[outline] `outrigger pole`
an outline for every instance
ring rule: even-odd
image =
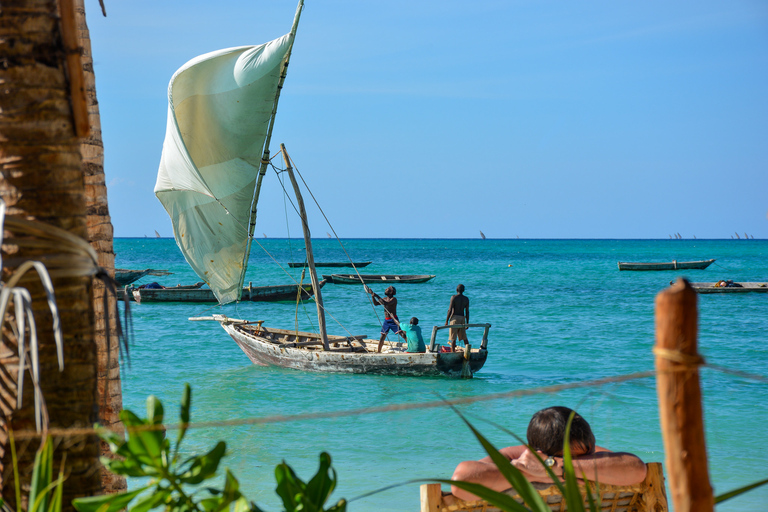
[[[310,276],[314,291],[314,296],[317,307],[318,321],[318,325],[324,350],[330,350],[327,334],[323,303],[315,266],[311,242],[311,236],[303,199],[299,186],[295,178],[292,166],[284,144],[280,146],[288,175],[293,186],[302,223],[305,244],[307,263],[310,270]]]
[[[243,262],[243,270],[241,274],[238,289],[238,301],[241,298],[245,275],[245,270],[248,264],[256,222],[257,212],[257,206],[263,179],[270,161],[270,153],[269,148],[280,94],[285,80],[300,17],[304,4],[304,0],[299,1],[290,33],[291,39],[291,43],[282,66],[266,137],[264,145],[264,149],[260,164],[260,168],[251,208],[247,245]]]

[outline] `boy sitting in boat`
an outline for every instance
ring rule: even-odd
[[[499,450],[529,481],[552,483],[542,463],[532,454],[531,449],[535,450],[549,468],[562,480],[563,470],[563,461],[562,454],[564,443],[566,426],[572,410],[566,407],[557,406],[544,409],[534,414],[528,426],[527,433],[528,446],[523,445],[507,447]],[[620,485],[631,485],[644,481],[646,474],[646,466],[641,459],[632,454],[624,452],[613,452],[595,445],[595,438],[588,423],[576,413],[571,426],[570,439],[571,455],[576,476],[603,484]],[[482,484],[492,490],[503,491],[512,487],[488,456],[477,461],[463,461],[455,469],[452,479]],[[452,486],[451,491],[456,497],[466,500],[479,499],[471,493]]]
[[[405,334],[400,328],[400,323],[396,314],[397,306],[397,300],[394,296],[396,292],[395,286],[389,286],[384,293],[385,297],[383,298],[376,294],[366,285],[365,288],[366,292],[370,293],[372,297],[374,305],[380,305],[384,306],[385,318],[381,330],[381,335],[378,347],[377,352],[381,353],[384,341],[389,330],[401,336],[405,339]]]
[[[408,325],[400,325],[407,341],[407,347],[406,352],[411,353],[426,353],[426,346],[422,336],[421,328],[418,325],[418,318],[413,316],[410,320]]]

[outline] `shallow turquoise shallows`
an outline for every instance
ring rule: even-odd
[[[133,306],[134,337],[129,365],[122,365],[124,406],[144,416],[146,396],[153,394],[163,399],[169,423],[175,423],[184,382],[193,386],[193,423],[350,410],[484,395],[572,383],[653,370],[654,297],[673,280],[683,276],[692,281],[768,281],[768,240],[406,240],[352,239],[342,242],[353,261],[372,261],[365,274],[436,274],[430,283],[397,286],[399,318],[418,317],[425,334],[444,323],[449,300],[459,282],[467,287],[472,322],[491,322],[488,362],[471,380],[312,373],[253,365],[217,322],[188,322],[189,317],[223,313],[231,317],[265,321],[266,326],[312,330],[318,321],[313,303],[244,303],[225,306],[190,304],[142,304]],[[247,497],[268,510],[283,510],[274,490],[274,466],[285,460],[306,480],[317,470],[319,452],[330,452],[340,481],[333,498],[352,498],[412,479],[449,478],[458,461],[484,457],[481,447],[456,413],[443,406],[402,411],[254,425],[192,429],[186,442],[186,453],[201,452],[226,439],[229,454],[223,462],[236,474]],[[768,293],[699,296],[699,347],[708,363],[763,377],[763,382],[707,368],[701,371],[710,477],[717,495],[767,477],[768,452]],[[459,410],[499,447],[518,443],[491,422],[524,436],[531,414],[544,407],[562,404],[576,409],[591,423],[599,445],[615,451],[633,451],[646,461],[664,461],[654,377],[622,383],[460,405]],[[116,267],[166,269],[174,275],[144,278],[138,283],[189,284],[199,280],[189,269],[172,239],[116,239]],[[378,336],[383,312],[373,309],[362,286],[328,284],[323,289],[330,333]],[[286,270],[281,270],[261,248],[254,244],[246,285],[286,284],[301,278],[301,269],[287,269],[287,262],[304,260],[303,240],[261,239],[257,240]],[[349,511],[418,511],[419,484],[411,483],[350,502]],[[685,261],[717,258],[707,270],[619,272],[616,261]],[[759,510],[768,500],[768,487],[718,505],[717,511]],[[347,260],[337,240],[313,239],[316,261]],[[470,342],[478,345],[481,332],[469,329]],[[380,295],[385,286],[370,285]]]

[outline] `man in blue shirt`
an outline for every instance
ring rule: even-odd
[[[426,346],[423,339],[421,329],[418,325],[418,318],[412,316],[409,325],[401,325],[401,329],[405,334],[407,342],[407,348],[406,352],[411,353],[422,353],[426,352]]]

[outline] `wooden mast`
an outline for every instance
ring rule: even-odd
[[[288,154],[283,143],[280,147],[286,166],[286,170],[293,186],[302,223],[305,243],[305,249],[308,266],[310,270],[310,276],[314,291],[314,296],[317,307],[318,319],[318,325],[324,350],[330,350],[327,334],[323,303],[315,266],[311,242],[310,230],[308,224],[307,217],[303,200],[298,183],[295,178]]]
[[[704,362],[697,352],[697,295],[688,282],[679,278],[673,285],[659,293],[656,298],[656,344],[654,350],[656,355],[657,387],[660,420],[666,455],[665,466],[675,512],[711,512],[715,506],[708,471],[698,366]]]
[[[264,146],[263,155],[261,161],[250,214],[249,231],[243,265],[243,270],[241,274],[238,289],[238,299],[240,298],[244,282],[246,270],[249,259],[252,241],[256,223],[257,209],[261,186],[270,160],[269,156],[270,154],[269,148],[280,94],[286,77],[293,46],[293,41],[292,41],[281,68],[281,74],[278,83]],[[290,33],[291,38],[295,40],[295,36],[304,4],[304,0],[299,1]]]

